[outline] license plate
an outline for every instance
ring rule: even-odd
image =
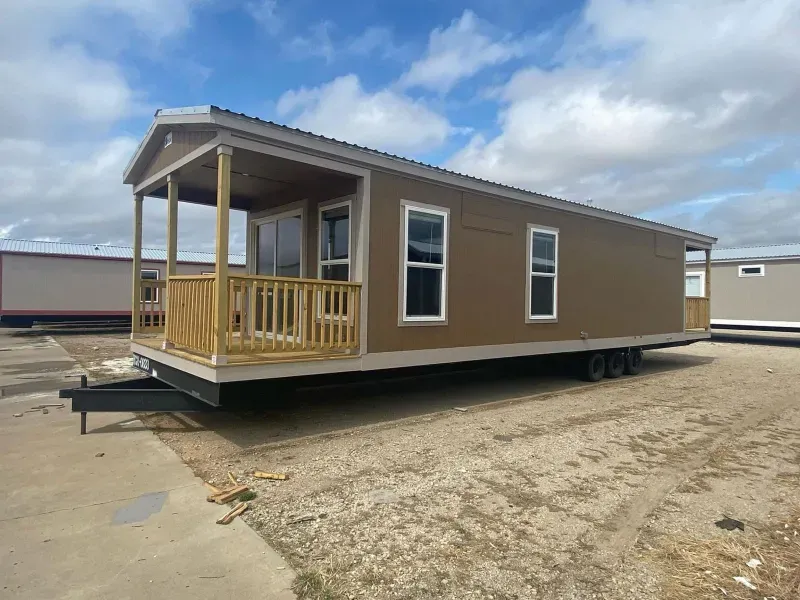
[[[152,375],[152,369],[150,359],[146,357],[141,356],[137,354],[133,354],[133,367]]]

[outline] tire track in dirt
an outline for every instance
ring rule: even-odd
[[[729,426],[717,428],[709,433],[706,439],[711,442],[698,444],[695,448],[686,449],[695,456],[687,461],[675,464],[659,473],[655,481],[648,485],[647,489],[606,525],[607,532],[602,535],[595,544],[595,553],[601,565],[613,564],[629,549],[636,543],[641,529],[653,513],[674,489],[689,479],[700,469],[704,467],[716,456],[724,452],[734,445],[741,434],[777,416],[778,413],[793,405],[795,401],[789,398],[783,398],[771,404],[750,411]]]
[[[742,434],[780,416],[781,412],[797,403],[793,398],[782,398],[769,405],[763,405],[742,415],[731,425],[719,426],[709,430],[703,440],[683,449],[683,453],[692,457],[686,461],[676,461],[656,474],[645,490],[620,509],[615,516],[597,526],[602,532],[594,542],[585,541],[580,544],[582,549],[573,556],[576,568],[563,572],[540,590],[545,598],[556,598],[563,599],[584,598],[587,587],[594,593],[612,592],[612,576],[618,564],[623,561],[627,552],[636,544],[642,529],[672,491],[690,479],[700,470],[735,446]]]

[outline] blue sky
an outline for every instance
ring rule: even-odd
[[[513,2],[506,0],[323,3],[312,0],[35,0],[24,3],[0,0],[0,84],[6,92],[0,98],[0,175],[7,184],[0,193],[0,236],[122,243],[130,238],[130,190],[121,185],[121,172],[158,107],[212,104],[418,159],[477,176],[719,235],[722,245],[786,242],[800,239],[800,97],[799,3],[794,0],[609,0]],[[194,206],[181,212],[181,247],[205,248],[213,244],[213,215]],[[163,245],[163,202],[147,201],[145,239],[151,245]],[[235,246],[243,243],[242,218],[234,219]]]

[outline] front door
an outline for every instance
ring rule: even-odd
[[[256,274],[283,277],[301,277],[303,233],[302,214],[298,211],[256,221],[254,234],[256,247]],[[286,305],[287,336],[292,339],[301,334],[292,330],[294,311],[303,309],[299,304],[303,298],[294,298],[294,291],[291,287],[286,292],[282,289],[278,290],[277,304],[274,301],[272,288],[267,295],[267,322],[263,324],[263,292],[259,289],[256,301],[255,325],[256,331],[269,336],[273,336],[273,307],[277,306],[277,318],[279,337],[283,337],[282,324],[284,320],[284,304]],[[284,292],[289,294],[284,303]]]

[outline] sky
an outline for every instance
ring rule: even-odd
[[[132,196],[121,175],[158,108],[212,104],[484,178],[717,236],[720,246],[800,242],[800,3],[796,0],[527,0],[433,0],[324,2],[303,0],[0,0],[0,237],[122,244],[132,241]],[[211,250],[214,245],[214,208],[180,205],[179,249]],[[166,201],[149,197],[144,204],[144,243],[156,247],[165,245]],[[244,251],[244,215],[232,216],[232,251]]]

